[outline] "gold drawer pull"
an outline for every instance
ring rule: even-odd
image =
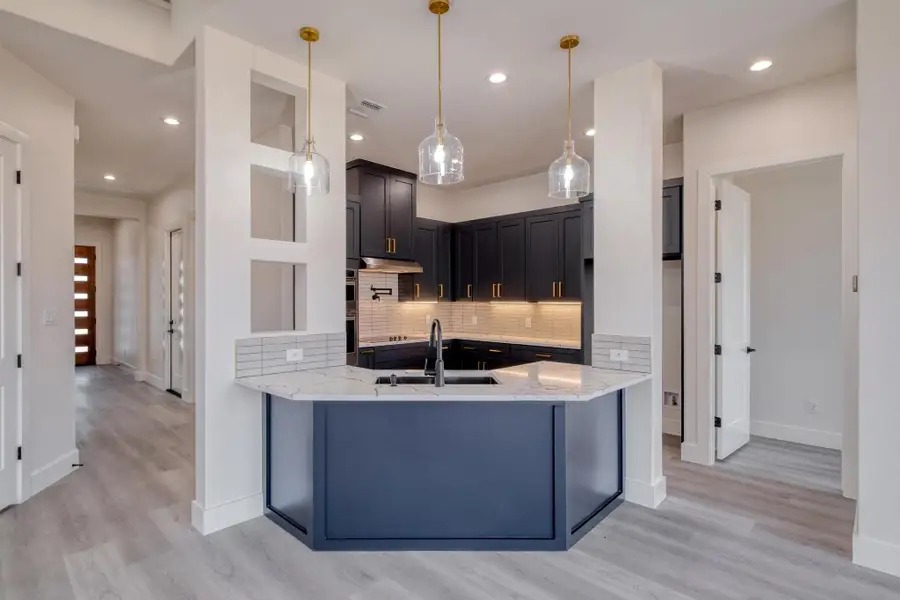
[[[537,353],[536,352],[535,357],[540,358],[548,358],[546,359],[552,358],[552,356],[548,354],[543,354]]]
[[[439,292],[439,298],[443,298],[444,296],[444,288],[443,284],[438,284]]]
[[[471,284],[467,284],[467,296],[468,298],[472,298],[472,286]]]
[[[463,347],[464,350],[468,350],[473,351],[477,348],[471,347]]]
[[[502,350],[496,349],[489,349],[489,352],[494,353],[502,353]]]
[[[556,292],[557,283],[555,282],[553,282],[553,298],[556,298],[557,296],[557,290]]]
[[[363,350],[359,353],[364,354],[373,354],[376,352],[373,350]]]

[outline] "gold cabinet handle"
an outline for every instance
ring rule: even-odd
[[[393,242],[393,253],[396,254],[397,252],[397,242],[396,238],[392,238]]]
[[[415,284],[415,297],[418,298],[420,297],[420,284],[416,283],[418,284]]]
[[[463,350],[472,351],[476,350],[475,349],[474,347],[463,347]]]
[[[376,352],[373,350],[363,350],[359,352],[361,353],[359,354],[373,354]]]
[[[500,298],[502,297],[502,283],[498,283],[497,285],[498,293],[497,295],[499,299]]]
[[[552,356],[548,354],[543,354],[537,353],[536,352],[535,357],[540,358],[548,358],[546,359],[552,358]]]
[[[386,252],[389,253],[391,252],[391,245],[390,238],[385,238],[386,244]]]
[[[449,346],[442,346],[442,350],[448,350],[449,348]]]
[[[502,350],[496,349],[489,349],[489,352],[494,353],[502,353]]]
[[[472,298],[472,286],[471,284],[467,284],[467,298]]]
[[[439,297],[441,300],[444,296],[444,288],[443,284],[438,284],[439,292]]]
[[[558,296],[559,298],[563,298],[563,283],[561,280],[558,284]]]
[[[556,298],[557,296],[557,289],[556,291],[557,286],[557,282],[553,282],[553,298]]]

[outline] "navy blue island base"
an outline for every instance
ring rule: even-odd
[[[621,503],[623,487],[623,391],[582,402],[470,401],[411,400],[405,401],[295,401],[267,395],[265,400],[266,516],[314,550],[567,550]]]

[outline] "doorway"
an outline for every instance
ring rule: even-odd
[[[732,174],[716,181],[715,244],[716,348],[716,459],[725,459],[747,444],[752,436],[816,448],[819,455],[832,454],[839,465],[845,414],[844,365],[848,358],[844,349],[843,264],[846,245],[842,230],[842,159],[832,158]]]
[[[18,457],[21,399],[20,359],[21,289],[19,246],[21,215],[21,200],[17,183],[17,173],[19,169],[19,150],[18,145],[0,136],[0,306],[3,310],[0,314],[0,511],[19,500],[20,463]]]
[[[96,249],[92,246],[74,246],[74,306],[75,328],[75,366],[96,365]]]
[[[169,306],[168,335],[168,370],[168,391],[181,398],[184,387],[184,369],[185,299],[184,237],[183,230],[179,229],[169,232],[169,295],[168,302]]]

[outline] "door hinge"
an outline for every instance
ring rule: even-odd
[[[722,274],[718,272],[716,273],[715,274],[714,279],[715,283],[721,283],[722,281]]]
[[[722,353],[722,346],[718,344],[717,343],[714,347],[714,354],[717,355],[721,355]]]
[[[22,171],[17,169],[16,174],[16,184],[21,185],[22,183]]]
[[[854,293],[858,293],[858,277],[859,276],[855,275],[852,278],[852,290]]]
[[[17,263],[17,268],[16,273],[17,271],[17,276],[21,277],[22,275],[22,268],[23,270],[22,263],[20,262]]]
[[[717,428],[721,428],[722,425],[720,417],[715,417],[714,420],[714,427]]]
[[[17,451],[17,460],[20,461],[22,460],[22,456],[23,452],[22,446],[18,446]]]
[[[716,200],[715,203],[714,208],[716,211],[720,211],[722,207],[722,201],[720,200]]]
[[[17,368],[22,368],[23,366],[23,359],[21,354],[18,354],[17,357]]]

